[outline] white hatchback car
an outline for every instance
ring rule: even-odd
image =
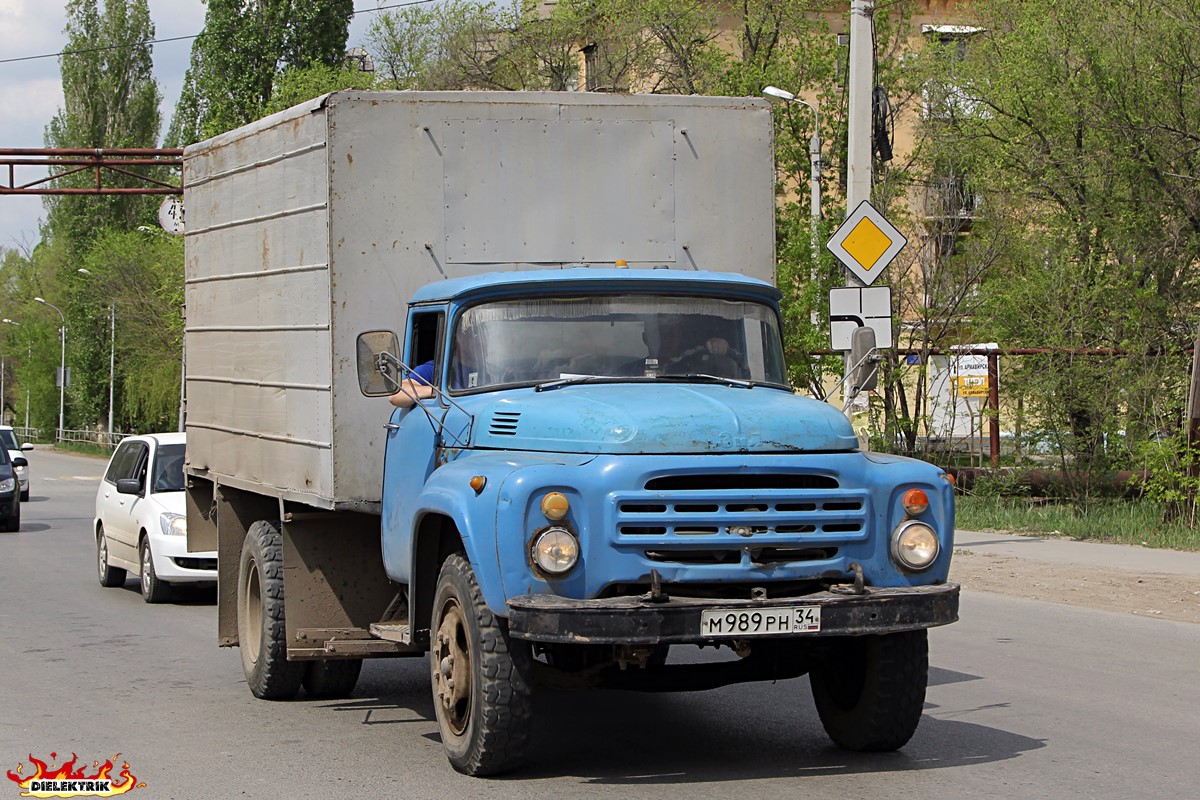
[[[99,583],[106,587],[123,586],[128,571],[139,574],[143,598],[150,603],[164,602],[170,598],[172,583],[215,583],[217,579],[217,555],[216,551],[188,552],[186,536],[185,481],[183,470],[185,455],[185,433],[165,433],[127,437],[121,441],[109,462],[97,494],[94,526]]]
[[[23,451],[31,451],[35,447],[30,443],[20,443],[13,428],[7,425],[0,425],[0,445],[7,449],[11,460],[22,456]],[[20,500],[24,502],[29,500],[29,475],[27,466],[18,466],[14,469],[20,488]]]

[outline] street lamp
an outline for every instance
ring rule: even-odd
[[[34,300],[53,309],[59,314],[62,324],[60,329],[61,349],[59,382],[60,394],[60,401],[58,431],[56,437],[56,442],[65,436],[64,412],[65,404],[65,388],[67,375],[65,364],[65,337],[66,333],[65,316],[61,309],[40,297],[35,297]]]
[[[115,303],[111,303],[110,308],[110,373],[108,407],[108,441],[110,447],[113,443],[114,403],[115,369]],[[84,275],[91,276],[91,272],[85,268],[78,268],[77,272]]]
[[[797,97],[792,93],[774,86],[767,86],[762,90],[763,94],[771,98],[799,104],[807,107],[812,111],[814,119],[814,128],[809,147],[810,159],[811,207],[811,242],[815,269],[816,256],[819,252],[818,243],[818,224],[821,217],[821,189],[820,185],[821,167],[821,143],[819,131],[819,112],[815,105]]]

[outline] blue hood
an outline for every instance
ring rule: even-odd
[[[518,450],[605,454],[722,453],[765,453],[857,450],[858,441],[846,418],[832,406],[776,389],[763,388],[747,389],[718,385],[641,383],[567,386],[539,392],[527,388],[469,410],[475,414],[474,445],[479,447]]]

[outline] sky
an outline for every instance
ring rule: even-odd
[[[44,148],[44,129],[63,102],[58,58],[54,57],[0,63],[0,148]],[[54,0],[0,0],[0,60],[59,53],[65,46],[65,3]],[[0,248],[30,249],[38,242],[38,223],[45,215],[41,196],[0,196]],[[154,73],[162,95],[162,133],[169,124],[189,60],[192,43],[190,39],[155,44],[153,48]],[[202,0],[147,0],[158,40],[198,34],[204,25],[205,6]],[[348,45],[359,45],[375,13],[359,13],[353,18]],[[385,3],[374,0],[357,0],[355,6],[358,11],[372,10]],[[16,182],[23,183],[34,179],[37,174],[30,169],[16,173]],[[1,178],[7,186],[7,172]]]

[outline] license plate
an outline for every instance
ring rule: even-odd
[[[795,634],[817,632],[821,629],[821,606],[789,607],[759,608],[740,610],[707,610],[701,612],[700,633],[706,637],[733,637]]]

